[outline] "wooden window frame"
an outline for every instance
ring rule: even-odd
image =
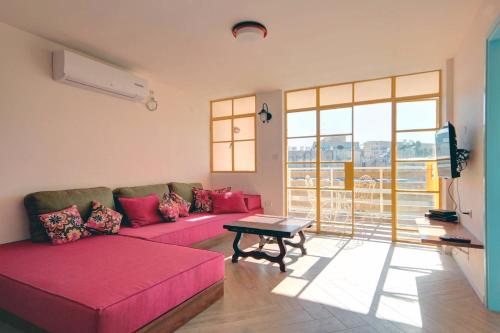
[[[256,110],[252,113],[234,115],[234,100],[243,98],[252,97],[256,100],[256,95],[252,94],[219,99],[210,101],[210,173],[257,173],[257,119]],[[214,141],[213,125],[214,121],[227,120],[231,120],[231,129],[234,128],[234,119],[249,118],[253,116],[254,122],[254,135],[253,139],[248,139],[238,140],[234,139],[234,131],[231,130],[231,140],[225,141]],[[253,140],[254,144],[254,170],[235,170],[235,155],[234,146],[235,142],[248,142]],[[213,161],[213,147],[214,143],[229,143],[231,146],[231,170],[214,170]],[[224,101],[231,101],[231,115],[229,116],[213,117],[213,103],[222,102]]]
[[[354,118],[354,106],[384,103],[391,103],[392,116],[391,135],[391,191],[392,241],[398,241],[397,232],[406,229],[398,227],[397,214],[397,197],[398,193],[408,193],[437,194],[437,206],[441,208],[442,202],[442,181],[439,179],[439,187],[437,191],[416,190],[407,190],[397,189],[396,179],[397,167],[397,162],[417,162],[419,161],[407,160],[399,161],[396,156],[397,152],[397,134],[404,132],[413,132],[438,130],[442,125],[442,70],[439,69],[406,74],[382,77],[370,79],[308,87],[284,91],[284,113],[285,117],[284,122],[284,187],[284,214],[288,215],[288,190],[293,188],[288,186],[288,165],[295,162],[288,162],[288,113],[308,111],[316,111],[316,139],[319,144],[321,136],[319,131],[320,125],[320,111],[341,108],[352,108],[352,118]],[[397,104],[403,102],[420,101],[430,99],[437,99],[436,122],[436,128],[409,130],[397,130]],[[437,93],[400,97],[396,97],[396,78],[428,73],[438,72],[439,85]],[[387,98],[361,101],[355,101],[355,87],[356,83],[378,80],[391,79],[391,97]],[[320,100],[320,89],[335,86],[348,85],[352,85],[352,98],[351,102],[328,105],[321,105]],[[315,105],[310,107],[297,109],[289,109],[287,99],[288,93],[316,89],[316,101]],[[316,187],[310,189],[316,191],[316,233],[327,233],[337,234],[334,232],[329,232],[321,231],[321,186],[318,186],[318,181],[320,174],[321,163],[320,158],[321,149],[316,149],[316,160],[313,162],[299,162],[304,164],[309,163],[316,165]],[[354,119],[352,119],[352,136],[354,141]],[[437,158],[426,160],[424,162],[437,162]],[[354,235],[354,223],[352,223],[352,229],[351,236]],[[352,216],[354,216],[354,201],[352,206]],[[354,151],[352,151],[352,158],[354,158]],[[354,150],[354,144],[351,148]],[[354,200],[354,194],[351,199]]]

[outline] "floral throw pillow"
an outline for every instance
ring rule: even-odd
[[[86,226],[87,229],[94,233],[114,234],[118,233],[123,215],[103,205],[97,201],[92,201],[92,210],[90,216],[87,221]]]
[[[171,199],[178,204],[179,212],[179,216],[182,217],[188,217],[190,209],[191,203],[190,203],[182,198],[181,196],[176,193],[172,192],[173,193],[169,193]]]
[[[57,245],[72,242],[84,237],[91,236],[90,232],[86,230],[85,226],[76,205],[71,206],[60,211],[39,215],[39,218],[53,244]]]
[[[168,194],[165,194],[159,205],[159,210],[165,221],[170,222],[175,222],[179,216],[179,204],[172,199]]]
[[[194,212],[212,212],[212,202],[210,194],[211,192],[220,193],[225,193],[231,191],[231,187],[227,187],[219,189],[213,190],[208,190],[197,188],[193,188],[194,206]]]

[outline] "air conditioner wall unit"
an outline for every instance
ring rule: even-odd
[[[66,50],[61,50],[53,52],[53,76],[54,80],[74,86],[92,90],[99,92],[134,101],[143,101],[148,95],[149,90],[147,81],[130,73]]]

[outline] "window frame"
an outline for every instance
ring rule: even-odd
[[[295,137],[288,137],[288,115],[297,112],[316,111],[316,138],[318,143],[323,136],[319,131],[321,123],[321,111],[334,109],[351,108],[353,117],[355,106],[385,103],[391,103],[392,120],[391,139],[391,213],[392,241],[399,241],[397,233],[407,229],[399,226],[397,210],[397,194],[433,194],[437,196],[436,207],[442,207],[443,201],[443,181],[439,178],[437,190],[406,190],[397,188],[396,176],[398,163],[411,162],[422,162],[418,160],[399,160],[397,156],[397,133],[435,131],[439,130],[442,125],[442,105],[443,101],[442,74],[442,69],[435,69],[426,71],[367,79],[294,89],[284,91],[284,137],[283,141],[284,161],[284,214],[288,215],[289,209],[289,201],[288,192],[297,188],[288,185],[288,165],[299,163],[308,163],[316,165],[316,182],[315,187],[309,189],[315,191],[315,233],[335,233],[321,230],[321,191],[326,190],[319,186],[321,164],[326,162],[320,159],[321,149],[316,149],[316,160],[312,162],[289,162],[288,157],[288,140]],[[397,130],[397,103],[422,101],[436,99],[436,128]],[[396,96],[396,82],[398,78],[430,73],[436,73],[438,81],[438,92],[410,95]],[[387,80],[391,79],[391,95],[386,98],[380,98],[356,101],[356,85],[371,81]],[[321,104],[321,89],[345,85],[350,85],[352,90],[351,101],[333,104]],[[288,94],[315,89],[315,103],[307,107],[297,108],[289,108]],[[437,156],[432,159],[427,159],[423,162],[437,163]],[[354,217],[354,196],[353,194],[351,209]],[[354,224],[352,224],[350,234],[354,236]],[[354,128],[354,119],[351,124]],[[351,157],[354,158],[354,150]],[[353,144],[351,149],[355,149]],[[354,129],[352,129],[353,138]]]
[[[210,173],[257,173],[257,133],[256,94],[251,94],[249,95],[245,95],[212,100],[210,102]],[[254,166],[253,170],[235,170],[235,142],[251,142],[252,140],[254,144]],[[229,143],[231,146],[231,170],[214,170],[214,143]],[[248,139],[238,140],[234,138],[234,119],[249,118],[253,118],[254,124],[254,132],[253,139]],[[214,121],[229,120],[231,121],[231,140],[225,141],[214,141]],[[240,114],[234,115],[234,101],[239,99],[253,97],[255,102],[254,112],[250,113]],[[213,115],[213,105],[218,102],[222,102],[224,101],[231,101],[231,115],[215,117]]]

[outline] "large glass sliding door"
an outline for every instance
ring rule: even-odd
[[[425,210],[439,206],[440,187],[436,172],[434,133],[439,124],[440,84],[440,71],[423,73],[290,91],[286,92],[286,202],[288,215],[314,219],[316,231],[375,236],[391,239],[406,236],[414,227],[415,218],[422,215]]]

